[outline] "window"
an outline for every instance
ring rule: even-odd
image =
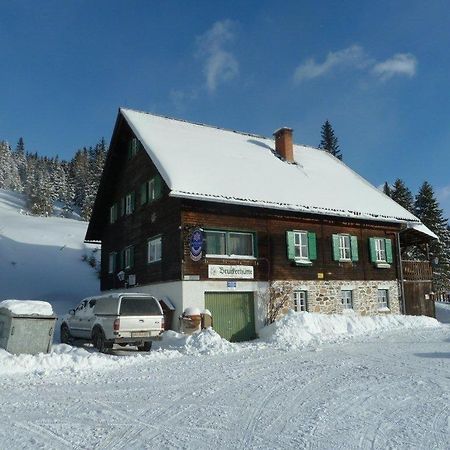
[[[350,237],[349,235],[339,235],[339,254],[340,260],[350,260],[351,258]]]
[[[139,142],[136,137],[130,140],[132,141],[129,141],[128,148],[128,159],[132,159],[136,154],[139,148]]]
[[[156,176],[141,185],[140,194],[140,204],[142,205],[159,199],[162,195],[162,179],[160,175],[156,175]]]
[[[288,259],[298,265],[311,265],[313,260],[317,259],[316,238],[316,234],[312,232],[294,230],[294,231],[286,231],[287,252]]]
[[[308,243],[307,232],[294,232],[294,240],[295,258],[302,259],[308,259]]]
[[[205,231],[206,244],[207,250],[207,256],[236,257],[249,257],[251,258],[255,256],[254,239],[254,234],[252,233],[241,232],[215,231],[209,230],[211,231]]]
[[[163,237],[159,236],[148,240],[147,257],[147,262],[150,263],[156,262],[161,260],[162,258],[162,238]]]
[[[134,247],[132,246],[128,246],[130,247],[125,248],[124,253],[124,268],[127,269],[131,269],[134,265]]]
[[[358,261],[358,244],[357,237],[346,234],[332,234],[333,256],[334,261],[351,261],[355,262]]]
[[[125,198],[125,214],[128,215],[132,214],[134,210],[134,204],[135,196],[134,191],[133,193],[127,194]]]
[[[116,267],[117,253],[115,252],[111,252],[110,254],[109,252],[108,265],[108,273],[111,274],[115,272],[116,271]]]
[[[110,222],[111,224],[116,222],[117,218],[118,209],[117,204],[115,204],[111,206],[110,211]]]
[[[302,290],[298,291],[294,291],[293,295],[294,295],[293,301],[294,305],[294,311],[298,312],[303,311],[307,311],[307,291],[305,290]]]
[[[382,268],[385,267],[390,267],[390,265],[393,261],[392,243],[391,239],[387,239],[383,238],[374,237],[369,239],[370,257],[372,262],[378,267]]]
[[[353,309],[353,305],[352,290],[342,290],[341,293],[341,302],[345,310],[346,309]]]
[[[378,305],[379,309],[385,309],[389,308],[389,296],[388,289],[378,289]]]

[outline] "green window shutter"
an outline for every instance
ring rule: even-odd
[[[162,179],[160,175],[156,175],[154,179],[154,187],[155,193],[154,198],[155,200],[159,199],[162,195]]]
[[[309,232],[307,233],[308,239],[308,252],[309,260],[316,260],[317,258],[317,249],[316,234],[313,232]]]
[[[130,268],[133,268],[134,266],[134,246],[132,247],[130,247]]]
[[[375,238],[369,238],[369,244],[370,256],[370,260],[372,263],[376,263],[376,249]]]
[[[140,205],[144,205],[148,201],[147,194],[147,182],[146,182],[142,184],[140,190]]]
[[[287,231],[286,234],[287,255],[287,258],[291,261],[295,259],[295,249],[294,242],[295,244],[294,236],[294,232],[292,231]]]
[[[131,139],[128,143],[127,148],[127,157],[129,161],[132,157],[132,141]]]
[[[117,254],[117,268],[119,271],[123,269],[124,267],[124,253],[123,251],[119,251]]]
[[[357,261],[359,260],[358,253],[358,248],[357,237],[355,236],[350,236],[351,252],[351,260],[353,261]]]
[[[121,198],[121,216],[124,216],[125,212],[125,197]]]
[[[257,234],[255,233],[253,233],[253,246],[254,254],[253,256],[257,258],[259,257],[258,247],[258,243]]]
[[[385,244],[386,258],[386,262],[390,264],[393,262],[393,254],[392,243],[391,239],[385,239]]]
[[[339,241],[339,235],[335,234],[333,234],[332,237],[332,241],[333,259],[334,261],[338,261],[340,260]]]
[[[134,190],[131,194],[131,211],[133,212],[135,209],[136,201],[135,197],[135,193]]]

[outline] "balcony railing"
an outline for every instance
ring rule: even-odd
[[[432,278],[432,271],[431,264],[427,261],[415,261],[405,260],[402,261],[403,269],[403,276],[404,280],[413,281],[430,281]]]

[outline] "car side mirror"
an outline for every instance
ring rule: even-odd
[[[73,309],[72,308],[69,312],[70,315],[74,315],[75,314],[75,310]]]

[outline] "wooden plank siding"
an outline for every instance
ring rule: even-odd
[[[107,223],[103,230],[102,237],[101,290],[114,289],[124,287],[115,274],[108,274],[108,260],[110,252],[119,252],[129,245],[134,245],[134,268],[126,271],[127,274],[135,274],[137,283],[141,285],[159,281],[181,280],[181,268],[180,225],[181,221],[179,200],[168,196],[169,188],[163,183],[162,198],[144,205],[140,205],[140,186],[159,173],[144,149],[140,148],[135,156],[128,160],[128,142],[133,137],[130,130],[125,129],[120,135],[120,141],[116,143],[115,156],[117,168],[116,182],[111,184],[113,188],[108,195],[108,200],[103,212],[109,217],[109,208],[116,202],[119,206],[118,220],[114,224]],[[162,261],[147,264],[147,239],[162,234]],[[135,191],[135,210],[131,215],[120,216],[120,200],[131,191]]]
[[[190,259],[187,239],[185,239],[183,257],[183,274],[199,276],[202,281],[208,279],[208,264],[217,264],[254,265],[255,280],[318,280],[318,273],[323,273],[324,280],[394,280],[398,278],[395,251],[393,263],[390,268],[377,268],[370,262],[369,249],[369,237],[391,238],[394,252],[396,248],[395,234],[400,228],[394,225],[362,222],[351,222],[321,217],[306,217],[299,214],[291,215],[255,208],[242,207],[219,204],[183,201],[182,224],[185,229],[196,226],[204,228],[255,232],[258,245],[258,259],[207,258],[196,263]],[[288,260],[286,248],[286,234],[287,230],[302,230],[316,233],[317,245],[317,258],[311,266],[297,266]],[[358,242],[359,262],[333,262],[332,247],[332,234],[345,233],[357,236]]]

